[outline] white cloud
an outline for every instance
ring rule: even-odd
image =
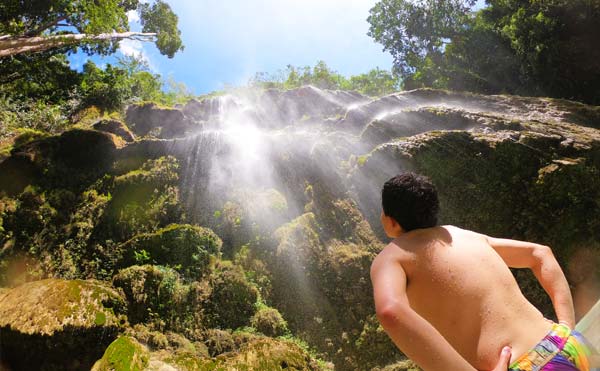
[[[140,18],[139,15],[136,10],[131,10],[127,12],[128,22],[131,23],[138,23],[140,22]]]
[[[120,42],[120,49],[121,53],[127,56],[134,56],[140,58],[144,58],[145,56],[143,52],[143,46],[142,42],[138,40],[125,39]]]
[[[133,56],[142,60],[147,63],[150,70],[154,72],[158,72],[158,69],[154,63],[150,59],[147,53],[144,49],[144,42],[137,40],[125,39],[120,42],[119,50],[123,55],[128,56]]]

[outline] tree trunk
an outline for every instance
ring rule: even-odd
[[[9,35],[0,35],[0,58],[28,52],[39,52],[54,48],[91,41],[98,41],[118,39],[133,39],[138,38],[146,40],[157,35],[154,33],[124,32],[126,33],[107,33],[94,35],[84,34],[70,34],[46,36],[26,37],[13,37]]]

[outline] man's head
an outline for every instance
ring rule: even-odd
[[[382,224],[386,233],[389,237],[394,238],[402,233],[417,229],[433,227],[437,225],[437,216],[439,209],[439,203],[436,189],[428,178],[409,172],[395,176],[384,184],[382,191],[382,203],[383,211],[381,217]]]

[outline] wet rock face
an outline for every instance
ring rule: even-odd
[[[28,283],[0,293],[0,331],[2,335],[2,360],[14,369],[41,370],[63,369],[68,370],[88,369],[115,337],[126,322],[124,301],[115,290],[95,281],[71,281],[55,279],[49,279]]]

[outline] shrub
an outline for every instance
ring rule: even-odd
[[[146,265],[141,266],[132,266],[122,270],[113,278],[113,285],[118,288],[122,289],[129,304],[128,311],[128,315],[130,322],[134,324],[146,322],[150,322],[157,316],[168,324],[168,321],[179,315],[178,307],[185,301],[187,288],[182,285],[178,274],[173,269],[158,266]]]
[[[178,164],[174,157],[168,156],[146,161],[140,169],[131,171],[114,179],[114,187],[111,192],[113,197],[109,206],[103,218],[98,238],[103,239],[111,239],[115,241],[125,241],[140,233],[147,233],[180,220],[182,212],[179,202],[179,194],[177,186],[178,176],[177,172]]]
[[[191,280],[198,279],[208,272],[210,257],[219,255],[222,244],[220,238],[209,229],[196,226],[174,224],[155,232],[136,236],[121,246],[124,253],[124,258],[122,264],[131,265],[138,263],[149,263],[163,265],[171,267],[178,271],[185,278]]]
[[[255,304],[258,298],[258,290],[246,280],[244,273],[241,268],[228,263],[221,263],[212,274],[209,280],[212,291],[208,299],[207,310],[210,324],[216,327],[232,329],[248,325],[252,316],[255,312]]]
[[[288,332],[287,323],[283,318],[277,309],[273,308],[266,307],[259,310],[257,312],[251,319],[251,325],[257,330],[267,336],[274,337],[285,335]]]

